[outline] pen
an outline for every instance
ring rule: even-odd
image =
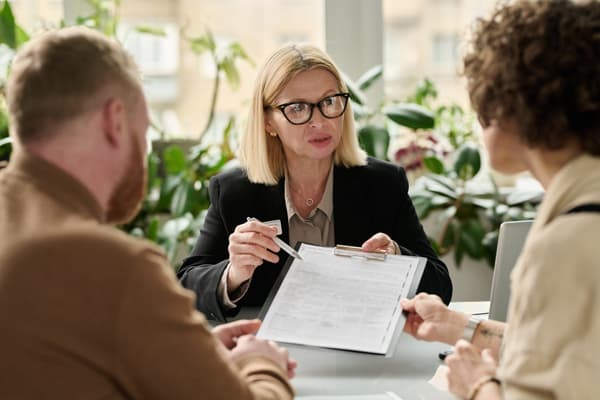
[[[289,245],[279,238],[280,237],[275,236],[273,239],[274,241],[280,248],[293,257],[300,260],[304,260],[303,259],[298,252]],[[261,222],[257,219],[252,217],[247,217],[247,221],[254,221]]]

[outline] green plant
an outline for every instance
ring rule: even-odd
[[[435,118],[435,127],[430,133],[436,141],[446,140],[450,150],[446,152],[425,151],[421,153],[421,164],[428,173],[424,176],[417,179],[411,190],[411,196],[420,220],[430,217],[435,217],[439,231],[429,237],[433,246],[440,255],[444,255],[453,250],[455,263],[458,268],[461,264],[465,255],[476,260],[485,259],[490,266],[494,264],[499,228],[502,222],[534,218],[541,193],[535,190],[520,190],[500,191],[491,174],[485,177],[477,176],[481,168],[481,148],[476,131],[477,123],[474,113],[465,111],[457,104],[433,106],[438,93],[432,82],[426,79],[416,89],[410,100],[434,110]]]
[[[441,227],[434,238],[430,234],[430,241],[439,255],[444,255],[454,249],[454,262],[458,268],[466,255],[475,260],[484,259],[492,267],[494,263],[499,229],[501,222],[534,218],[540,195],[539,191],[519,190],[507,194],[500,191],[490,175],[488,183],[477,182],[473,179],[481,169],[480,149],[471,144],[464,144],[457,151],[451,168],[446,169],[442,161],[433,156],[428,157],[425,164],[430,173],[418,179],[412,189],[410,194],[418,216],[422,220],[430,216],[436,218],[436,226]]]
[[[478,260],[483,259],[493,267],[500,223],[505,221],[534,218],[540,195],[539,191],[514,190],[508,193],[499,189],[490,175],[487,179],[477,176],[481,168],[481,156],[475,115],[456,104],[436,105],[437,89],[431,80],[425,79],[417,85],[413,94],[402,102],[384,102],[371,109],[367,104],[365,92],[382,74],[381,67],[373,67],[355,82],[345,79],[349,89],[355,112],[361,146],[371,155],[381,159],[388,159],[390,138],[394,135],[404,143],[396,149],[393,158],[408,171],[420,170],[428,173],[417,180],[411,189],[410,194],[420,219],[435,218],[439,232],[429,232],[430,242],[439,255],[444,255],[453,250],[455,264],[459,267],[465,256]]]
[[[355,82],[344,75],[344,80],[348,88],[357,126],[358,137],[361,147],[370,155],[379,159],[388,160],[388,156],[391,134],[399,125],[413,130],[430,129],[434,126],[435,122],[433,113],[421,105],[414,102],[381,102],[375,107],[369,106],[365,92],[381,77],[383,71],[381,66],[375,66],[367,71]]]
[[[138,215],[129,223],[120,227],[133,235],[150,239],[163,247],[173,266],[181,255],[189,252],[199,231],[209,204],[208,191],[208,181],[235,157],[229,144],[237,126],[232,115],[222,133],[222,139],[219,144],[203,144],[202,139],[207,131],[212,128],[219,91],[223,77],[233,89],[238,88],[240,79],[236,63],[241,60],[252,63],[241,45],[236,42],[217,44],[211,32],[207,30],[204,36],[191,37],[182,32],[182,39],[192,52],[197,55],[208,53],[216,70],[207,121],[197,140],[161,140],[154,143],[148,158],[148,191]],[[76,18],[76,25],[83,25],[97,30],[110,37],[116,38],[118,33],[120,0],[89,0],[90,13]],[[30,38],[23,28],[17,25],[9,3],[5,1],[0,16],[0,43],[13,52]],[[2,90],[0,105],[0,161],[9,158],[11,149],[8,134],[5,103]],[[137,26],[135,31],[145,34],[164,36],[163,30],[147,26]],[[162,138],[167,136],[162,128],[154,121],[150,125],[160,133]],[[2,79],[2,89],[6,80]]]
[[[28,40],[29,36],[22,27],[16,23],[13,12],[8,1],[4,1],[0,13],[0,60],[6,60],[9,62],[15,50]],[[12,142],[8,132],[8,115],[5,98],[5,86],[8,68],[8,65],[0,65],[0,167],[9,160],[12,148]]]
[[[205,213],[209,206],[208,185],[210,178],[220,172],[225,165],[235,157],[229,145],[231,135],[234,130],[235,119],[231,118],[223,134],[224,138],[220,145],[204,146],[200,144],[192,145],[186,152],[185,147],[174,141],[161,143],[167,146],[161,151],[157,149],[150,154],[148,165],[148,191],[138,215],[129,223],[123,226],[123,229],[135,236],[144,237],[157,243],[163,247],[173,266],[177,265],[181,255],[189,253],[193,245],[204,220]]]
[[[122,228],[136,236],[144,237],[156,242],[164,248],[172,265],[177,266],[182,255],[187,254],[191,251],[204,220],[205,213],[209,206],[208,186],[210,178],[220,172],[234,156],[230,143],[236,129],[235,117],[231,116],[224,129],[219,143],[204,145],[202,139],[211,128],[214,122],[215,110],[223,77],[233,90],[239,87],[240,78],[236,63],[241,60],[254,64],[238,42],[230,42],[218,45],[209,29],[204,36],[191,37],[182,32],[182,36],[192,52],[197,55],[208,53],[216,70],[207,121],[197,140],[191,141],[180,140],[160,142],[149,158],[148,191],[140,212],[129,224]],[[138,32],[161,36],[165,34],[162,30],[148,27],[137,27]]]
[[[11,139],[8,135],[8,116],[7,116],[4,108],[0,106],[0,169],[3,163],[8,161],[11,151]]]

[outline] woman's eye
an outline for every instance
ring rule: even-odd
[[[296,113],[301,113],[305,111],[307,106],[306,104],[302,103],[296,103],[288,106],[288,110],[291,112]]]
[[[327,106],[333,105],[334,104],[336,99],[335,96],[330,96],[332,97],[328,97],[322,100],[322,105]]]

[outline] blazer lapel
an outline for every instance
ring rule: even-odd
[[[262,214],[262,221],[280,220],[282,229],[281,239],[288,243],[289,239],[289,229],[287,217],[287,210],[285,206],[284,191],[284,178],[281,178],[279,182],[275,185],[265,187],[265,193],[261,203],[262,203],[261,216]]]

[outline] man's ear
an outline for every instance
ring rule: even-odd
[[[124,135],[123,133],[126,128],[127,121],[126,114],[126,110],[123,101],[118,98],[109,98],[104,104],[102,110],[102,129],[105,137],[111,146],[118,146]]]

